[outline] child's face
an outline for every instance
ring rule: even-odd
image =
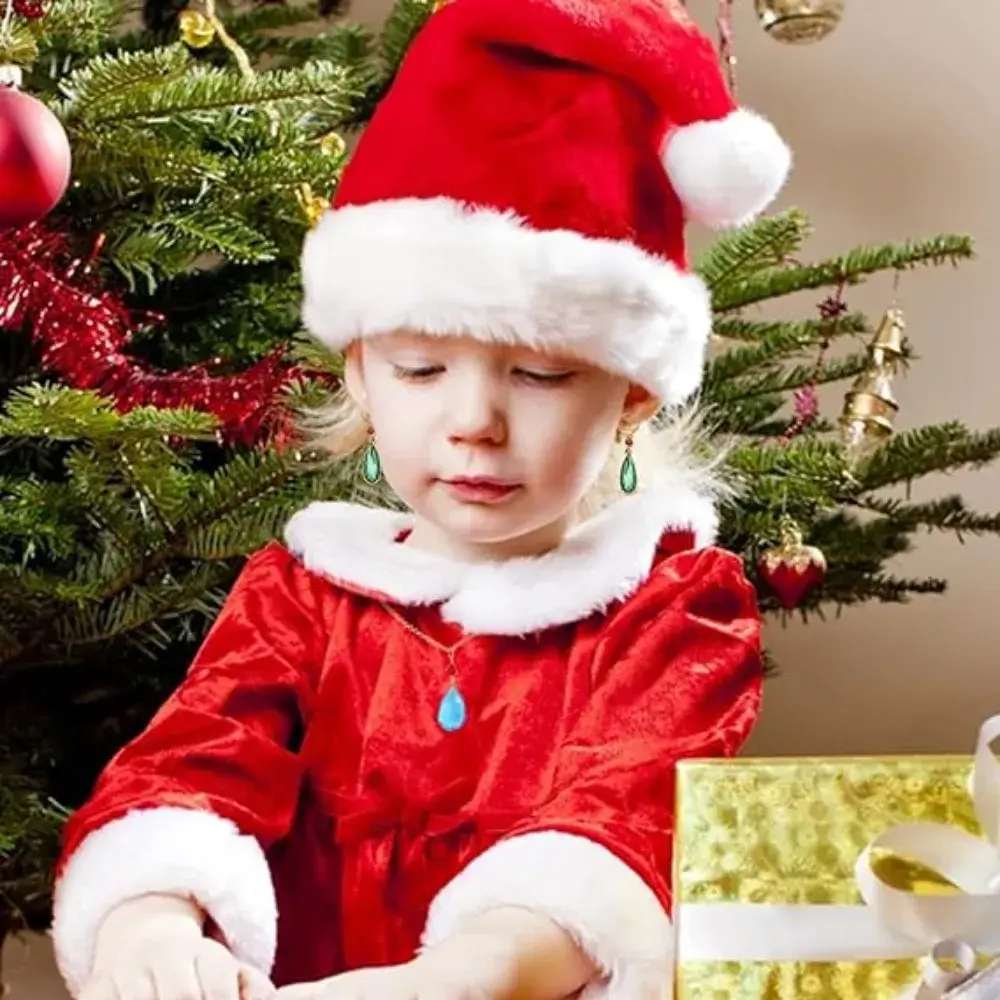
[[[353,395],[370,415],[385,476],[398,495],[418,515],[412,542],[456,554],[490,557],[539,551],[558,543],[570,520],[574,506],[596,479],[606,461],[626,405],[650,408],[649,396],[620,377],[573,359],[542,354],[526,348],[487,344],[465,337],[435,337],[399,333],[368,339],[348,353],[347,380]]]

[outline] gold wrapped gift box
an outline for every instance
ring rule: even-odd
[[[683,762],[678,765],[678,803],[674,881],[677,940],[676,1000],[796,1000],[801,997],[855,1000],[898,1000],[921,976],[920,954],[897,958],[872,957],[855,960],[757,960],[750,957],[761,944],[733,943],[732,904],[770,904],[778,908],[801,907],[802,921],[796,919],[797,910],[784,911],[792,931],[807,920],[820,920],[815,929],[820,953],[826,948],[821,907],[861,909],[860,917],[871,917],[860,895],[854,867],[865,848],[892,827],[913,822],[946,824],[980,838],[982,833],[968,788],[973,757],[960,755],[880,758],[789,758]],[[872,867],[886,884],[925,896],[958,894],[951,882],[920,864],[891,853],[873,852]],[[743,934],[754,912],[744,909],[739,915]]]

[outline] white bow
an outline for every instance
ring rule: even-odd
[[[899,1000],[940,1000],[947,991],[966,979],[975,967],[977,951],[992,955],[1000,952],[1000,765],[990,746],[1000,736],[1000,714],[986,721],[980,729],[974,756],[970,790],[983,839],[944,824],[912,823],[892,827],[872,842],[861,854],[854,869],[861,896],[884,927],[927,947],[921,982],[905,992]],[[949,880],[961,893],[944,896],[927,896],[889,886],[880,878],[872,864],[874,852],[884,849],[921,863]]]

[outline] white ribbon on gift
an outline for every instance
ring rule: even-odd
[[[1000,955],[1000,765],[989,745],[1000,736],[1000,714],[981,726],[974,757],[971,792],[983,839],[944,824],[914,823],[892,827],[868,845],[858,858],[855,873],[863,905],[720,903],[688,903],[677,906],[676,919],[678,957],[682,961],[860,962],[923,958],[921,981],[903,993],[899,1000],[938,1000],[972,970],[977,952],[987,955]],[[885,849],[931,868],[952,882],[961,893],[930,897],[894,888],[881,881],[871,863],[874,852]]]

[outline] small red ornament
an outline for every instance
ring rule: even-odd
[[[781,544],[762,553],[758,566],[761,577],[777,596],[785,608],[789,610],[798,607],[804,596],[825,579],[827,570],[826,560],[821,550],[803,543],[802,535],[796,525],[785,526]]]
[[[26,19],[39,19],[45,16],[49,9],[43,0],[13,0],[13,10],[20,16]]]
[[[39,100],[17,89],[17,76],[6,67],[0,67],[0,188],[4,192],[0,204],[0,229],[14,229],[39,220],[49,213],[58,203],[68,187],[71,168],[71,152],[68,138],[58,118]]]

